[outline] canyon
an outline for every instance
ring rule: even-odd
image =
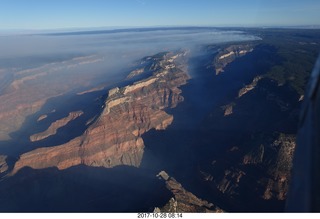
[[[300,108],[303,101],[302,84],[306,83],[309,64],[315,60],[315,56],[304,58],[304,51],[310,51],[319,44],[298,44],[301,40],[294,30],[276,32],[252,29],[248,32],[259,36],[262,40],[247,40],[236,42],[206,44],[190,49],[160,49],[151,55],[141,56],[118,71],[117,79],[105,76],[94,86],[89,86],[92,78],[84,73],[68,79],[66,84],[55,87],[55,82],[40,85],[35,82],[44,76],[53,79],[59,68],[91,71],[90,67],[108,58],[97,55],[82,56],[78,54],[67,60],[27,70],[16,70],[14,79],[1,70],[1,99],[5,102],[0,107],[0,211],[73,212],[219,212],[283,212],[290,186],[292,162],[295,150]],[[290,63],[300,63],[304,71],[299,68],[285,68]],[[47,87],[52,92],[35,95],[35,91]],[[82,88],[69,89],[76,84]],[[13,102],[17,107],[9,111]],[[47,68],[53,68],[48,73]]]
[[[33,115],[41,109],[50,98],[52,98],[64,95],[73,90],[75,87],[88,86],[93,79],[91,76],[81,71],[81,68],[86,68],[103,61],[102,57],[91,56],[79,56],[62,61],[58,61],[47,64],[43,64],[37,67],[19,68],[10,68],[3,70],[6,74],[2,75],[4,81],[2,82],[0,100],[2,104],[0,106],[0,141],[12,140],[12,133],[19,130],[23,125],[27,117]],[[79,73],[78,77],[69,76],[66,78],[65,71],[73,71],[78,69]]]
[[[287,85],[280,85],[269,78],[267,72],[260,71],[258,66],[254,68],[255,73],[245,81],[238,84],[238,88],[233,91],[224,101],[213,108],[202,126],[202,138],[207,140],[199,143],[204,148],[202,153],[209,153],[206,159],[204,154],[200,155],[198,174],[200,179],[209,191],[220,200],[220,207],[225,210],[232,209],[245,212],[257,209],[268,212],[283,209],[289,188],[293,156],[296,145],[296,132],[298,121],[298,114],[300,106],[300,95]],[[237,74],[248,70],[239,68],[238,62],[242,62],[246,59],[250,60],[250,65],[255,65],[255,61],[249,55],[264,49],[256,45],[249,54],[235,59],[226,65],[224,74]],[[220,74],[216,77],[227,77],[229,76]],[[266,62],[273,61],[266,58]],[[209,147],[215,145],[215,149]],[[226,53],[222,50],[221,54]]]
[[[70,112],[68,116],[64,118],[58,120],[54,122],[50,125],[48,129],[43,132],[35,134],[29,137],[32,142],[42,140],[52,135],[55,135],[58,129],[66,125],[71,121],[82,115],[84,113],[81,111],[77,111],[79,112]],[[38,119],[37,121],[40,121],[46,118],[48,116],[44,115],[41,115]]]
[[[263,74],[256,74],[260,66],[233,70],[232,66],[248,60],[254,64],[252,57],[265,53],[265,48],[246,43],[222,47],[217,54],[205,55],[205,59],[214,63],[215,75],[210,68],[198,81],[207,94],[199,105],[188,106],[184,101],[182,85],[188,86],[188,51],[164,52],[141,59],[129,73],[124,84],[111,88],[102,97],[99,113],[85,121],[85,128],[82,134],[60,145],[46,146],[40,142],[58,134],[59,130],[82,118],[86,112],[79,110],[70,112],[65,116],[50,121],[42,131],[30,134],[29,138],[31,143],[40,143],[37,148],[21,154],[17,160],[8,166],[5,156],[1,157],[1,173],[9,172],[11,177],[28,168],[45,171],[49,168],[56,168],[61,171],[82,165],[93,167],[113,168],[119,166],[129,166],[145,168],[144,159],[146,147],[150,147],[150,140],[145,141],[146,134],[163,130],[170,132],[172,124],[180,124],[184,119],[168,110],[180,107],[194,109],[198,112],[203,111],[202,116],[207,117],[204,122],[198,119],[183,122],[185,127],[190,127],[192,131],[191,137],[196,139],[197,144],[203,145],[201,150],[192,147],[196,145],[190,145],[196,156],[195,162],[197,166],[196,170],[192,168],[187,175],[190,179],[196,175],[196,182],[204,185],[211,197],[202,194],[201,189],[189,191],[174,178],[163,172],[158,175],[164,182],[167,189],[172,195],[168,202],[156,208],[155,212],[219,212],[244,209],[268,209],[279,201],[284,202],[288,189],[293,152],[295,147],[295,136],[274,132],[262,134],[252,133],[254,140],[243,137],[241,141],[237,137],[244,131],[260,130],[256,119],[252,120],[248,114],[254,99],[258,99],[264,103],[266,99],[270,101],[267,106],[262,104],[255,108],[257,116],[264,107],[277,106],[276,111],[287,113],[290,107],[285,99],[278,95],[284,87],[274,85],[276,90],[263,83],[271,83]],[[34,120],[39,124],[47,123],[50,113],[37,115]],[[217,91],[221,92],[225,89],[226,96],[211,102]],[[175,175],[189,188],[193,188],[192,184],[182,178],[179,170]],[[229,88],[224,85],[229,83],[230,79],[242,81]],[[172,138],[177,145],[183,145],[178,134]],[[178,163],[189,159],[181,154]],[[256,190],[252,195],[248,195],[249,186]],[[214,150],[221,150],[217,158]],[[291,101],[300,102],[298,96]],[[200,99],[196,92],[193,98]],[[88,92],[76,94],[80,97]],[[169,168],[170,173],[178,170]],[[198,117],[190,112],[190,116]],[[230,138],[229,135],[234,135],[234,139]],[[51,115],[57,112],[53,109]],[[181,124],[177,127],[183,130]],[[209,133],[212,130],[218,134]],[[159,140],[155,138],[152,143]],[[159,143],[165,139],[160,138]],[[238,142],[235,146],[232,142]],[[175,151],[172,147],[169,151]],[[246,200],[247,204],[241,203]]]
[[[76,165],[83,164],[90,166],[113,167],[119,165],[126,165],[139,166],[143,155],[144,147],[144,143],[141,136],[150,129],[163,130],[172,123],[174,117],[163,110],[166,108],[171,108],[176,107],[179,102],[183,101],[181,91],[178,87],[185,84],[189,77],[185,68],[185,59],[186,53],[184,51],[176,53],[167,53],[159,54],[149,58],[148,65],[152,66],[152,76],[123,87],[110,89],[104,104],[102,112],[86,130],[82,136],[77,137],[62,145],[58,145],[53,147],[44,147],[22,154],[14,166],[13,173],[26,166],[38,169],[52,167],[57,167],[60,169],[65,169]],[[83,114],[79,112],[77,113],[70,113],[68,117],[55,122],[43,133],[36,134],[30,137],[32,141],[40,140],[54,133],[54,130],[66,124],[71,120]],[[170,68],[166,68],[167,65],[174,66]]]

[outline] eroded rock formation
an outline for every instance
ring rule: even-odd
[[[0,174],[8,170],[8,166],[6,162],[6,160],[7,156],[1,155],[0,156]]]
[[[287,194],[290,179],[291,163],[295,146],[295,135],[297,127],[300,106],[299,99],[300,95],[288,85],[279,86],[276,82],[268,78],[268,71],[264,64],[260,67],[260,57],[264,56],[264,61],[269,61],[268,57],[273,57],[273,53],[263,55],[265,51],[271,51],[257,45],[251,53],[236,60],[226,68],[224,73],[218,76],[214,76],[217,81],[225,79],[228,83],[235,82],[236,87],[221,103],[214,107],[210,114],[204,122],[203,135],[205,140],[198,145],[207,145],[201,154],[200,167],[198,171],[199,177],[207,186],[203,193],[205,198],[206,191],[211,191],[213,196],[221,198],[222,202],[217,203],[226,210],[239,211],[283,211]]]
[[[82,164],[90,166],[95,166],[112,167],[118,165],[128,165],[139,166],[141,161],[144,149],[144,143],[141,135],[151,129],[164,129],[173,122],[173,116],[166,113],[164,109],[170,107],[174,107],[180,102],[184,100],[178,87],[186,83],[188,75],[185,69],[185,51],[174,53],[162,53],[148,59],[151,63],[153,74],[148,78],[138,81],[131,85],[119,88],[115,88],[109,91],[109,95],[105,102],[104,109],[93,124],[89,126],[83,135],[72,140],[65,144],[53,147],[44,147],[21,155],[20,159],[15,163],[14,172],[25,166],[27,166],[37,169],[55,166],[60,169],[64,169],[75,165]],[[166,66],[175,66],[168,68]]]
[[[103,57],[95,55],[77,57],[63,61],[54,62],[34,67],[23,69],[7,69],[1,72],[0,83],[0,141],[11,140],[12,138],[11,134],[21,128],[27,117],[39,111],[49,99],[66,94],[76,87],[85,87],[93,80],[93,76],[85,72],[81,72],[81,68],[103,61]],[[79,71],[79,73],[77,77],[70,76],[66,77],[66,69],[70,72]]]
[[[286,199],[290,178],[293,154],[295,147],[295,136],[293,135],[279,134],[278,136],[271,140],[264,139],[263,143],[257,145],[253,144],[246,149],[232,148],[229,151],[226,155],[231,162],[227,164],[223,162],[223,158],[220,160],[215,160],[212,162],[211,171],[205,172],[206,171],[201,172],[203,179],[212,185],[214,185],[225,197],[233,202],[240,197],[243,201],[247,199],[247,202],[254,203],[258,206],[263,205],[263,201],[267,201],[271,200],[276,201],[282,201]]]
[[[220,73],[224,72],[224,69],[228,64],[232,62],[237,58],[245,55],[248,53],[253,51],[253,45],[249,44],[240,44],[238,45],[232,45],[220,51],[214,60],[213,65],[216,71],[216,75],[220,74]]]
[[[160,208],[155,208],[154,212],[177,212],[181,213],[188,212],[204,212],[202,213],[209,212],[223,212],[221,209],[213,204],[206,201],[200,199],[190,192],[184,189],[183,186],[172,177],[169,176],[165,171],[161,171],[157,176],[161,179],[165,181],[167,189],[171,191],[173,193],[174,197],[172,197],[166,205]]]
[[[229,104],[228,104],[224,106],[222,106],[222,108],[224,111],[224,116],[228,116],[232,114],[233,112],[233,108],[235,105],[235,103],[231,103]]]
[[[258,82],[264,77],[262,76],[258,76],[254,78],[252,82],[241,89],[239,90],[238,97],[239,98],[252,90],[256,87]]]
[[[271,161],[268,162],[272,164],[268,169],[268,173],[270,176],[263,198],[266,199],[270,199],[274,198],[280,200],[285,200],[288,190],[291,173],[292,163],[293,154],[295,149],[296,143],[296,137],[292,135],[281,134],[278,139],[273,142],[271,146],[277,152],[277,156]],[[269,164],[265,162],[265,165]]]
[[[42,140],[50,136],[55,135],[58,129],[64,126],[70,122],[70,121],[74,120],[83,114],[83,112],[82,111],[78,111],[76,112],[70,112],[68,116],[64,118],[58,120],[52,123],[48,128],[48,129],[43,132],[35,134],[29,137],[32,142]],[[41,116],[40,116],[38,120],[39,121],[46,118],[47,117]]]

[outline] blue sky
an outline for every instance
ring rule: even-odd
[[[130,26],[236,26],[272,26],[313,25],[320,25],[320,0],[0,0],[0,29],[41,29],[72,28]]]

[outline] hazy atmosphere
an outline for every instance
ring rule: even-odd
[[[112,80],[111,76],[115,76],[119,79],[127,73],[128,69],[132,68],[138,60],[145,56],[160,52],[170,51],[180,49],[191,49],[195,51],[199,50],[203,45],[236,41],[257,40],[261,39],[258,36],[250,35],[242,31],[224,31],[211,28],[176,28],[167,30],[159,28],[159,29],[130,30],[110,31],[95,32],[47,34],[13,36],[5,36],[1,37],[0,46],[6,53],[0,53],[0,71],[16,77],[19,77],[29,71],[38,71],[39,77],[36,78],[38,83],[45,82],[47,76],[53,77],[61,82],[59,86],[64,87],[64,83],[68,83],[68,78],[73,81],[72,74],[80,75],[84,75],[87,86],[92,86],[98,83],[108,82]],[[78,89],[76,85],[69,89]],[[90,85],[88,80],[93,80]]]

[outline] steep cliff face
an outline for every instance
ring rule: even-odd
[[[159,130],[164,129],[173,122],[173,116],[166,113],[164,109],[170,107],[174,107],[184,99],[181,95],[181,91],[178,87],[186,83],[188,77],[185,67],[185,52],[178,52],[176,53],[162,53],[150,58],[154,70],[152,76],[124,87],[111,89],[103,107],[103,111],[92,125],[90,125],[83,135],[76,138],[65,144],[53,147],[40,148],[22,155],[15,165],[14,172],[25,166],[27,166],[37,169],[55,166],[60,169],[64,169],[75,165],[82,164],[93,166],[113,167],[119,165],[128,165],[139,166],[141,161],[144,149],[144,143],[141,135],[151,129]]]
[[[223,212],[221,209],[213,204],[206,201],[200,199],[190,192],[184,189],[183,186],[172,177],[169,176],[165,171],[161,171],[157,176],[161,179],[165,181],[167,189],[171,191],[173,193],[174,197],[172,197],[166,205],[160,208],[155,208],[154,212],[177,212],[181,213],[190,212],[203,212],[201,213],[210,212],[210,213],[217,212]]]
[[[216,186],[220,192],[228,196],[228,197],[237,199],[238,196],[246,197],[244,196],[251,197],[249,187],[256,193],[255,199],[274,200],[285,200],[288,189],[293,153],[295,146],[295,136],[290,135],[281,134],[270,142],[264,140],[264,144],[252,145],[250,149],[246,149],[247,152],[243,155],[239,156],[244,151],[234,150],[230,150],[228,154],[234,164],[225,169],[223,172],[217,173],[210,179]],[[214,169],[221,164],[221,160],[215,160],[211,168]]]
[[[241,44],[237,45],[232,45],[225,48],[221,50],[215,58],[213,62],[213,65],[215,69],[217,75],[223,72],[224,72],[224,68],[230,63],[232,62],[237,58],[245,55],[248,53],[253,51],[253,45],[249,44]]]

